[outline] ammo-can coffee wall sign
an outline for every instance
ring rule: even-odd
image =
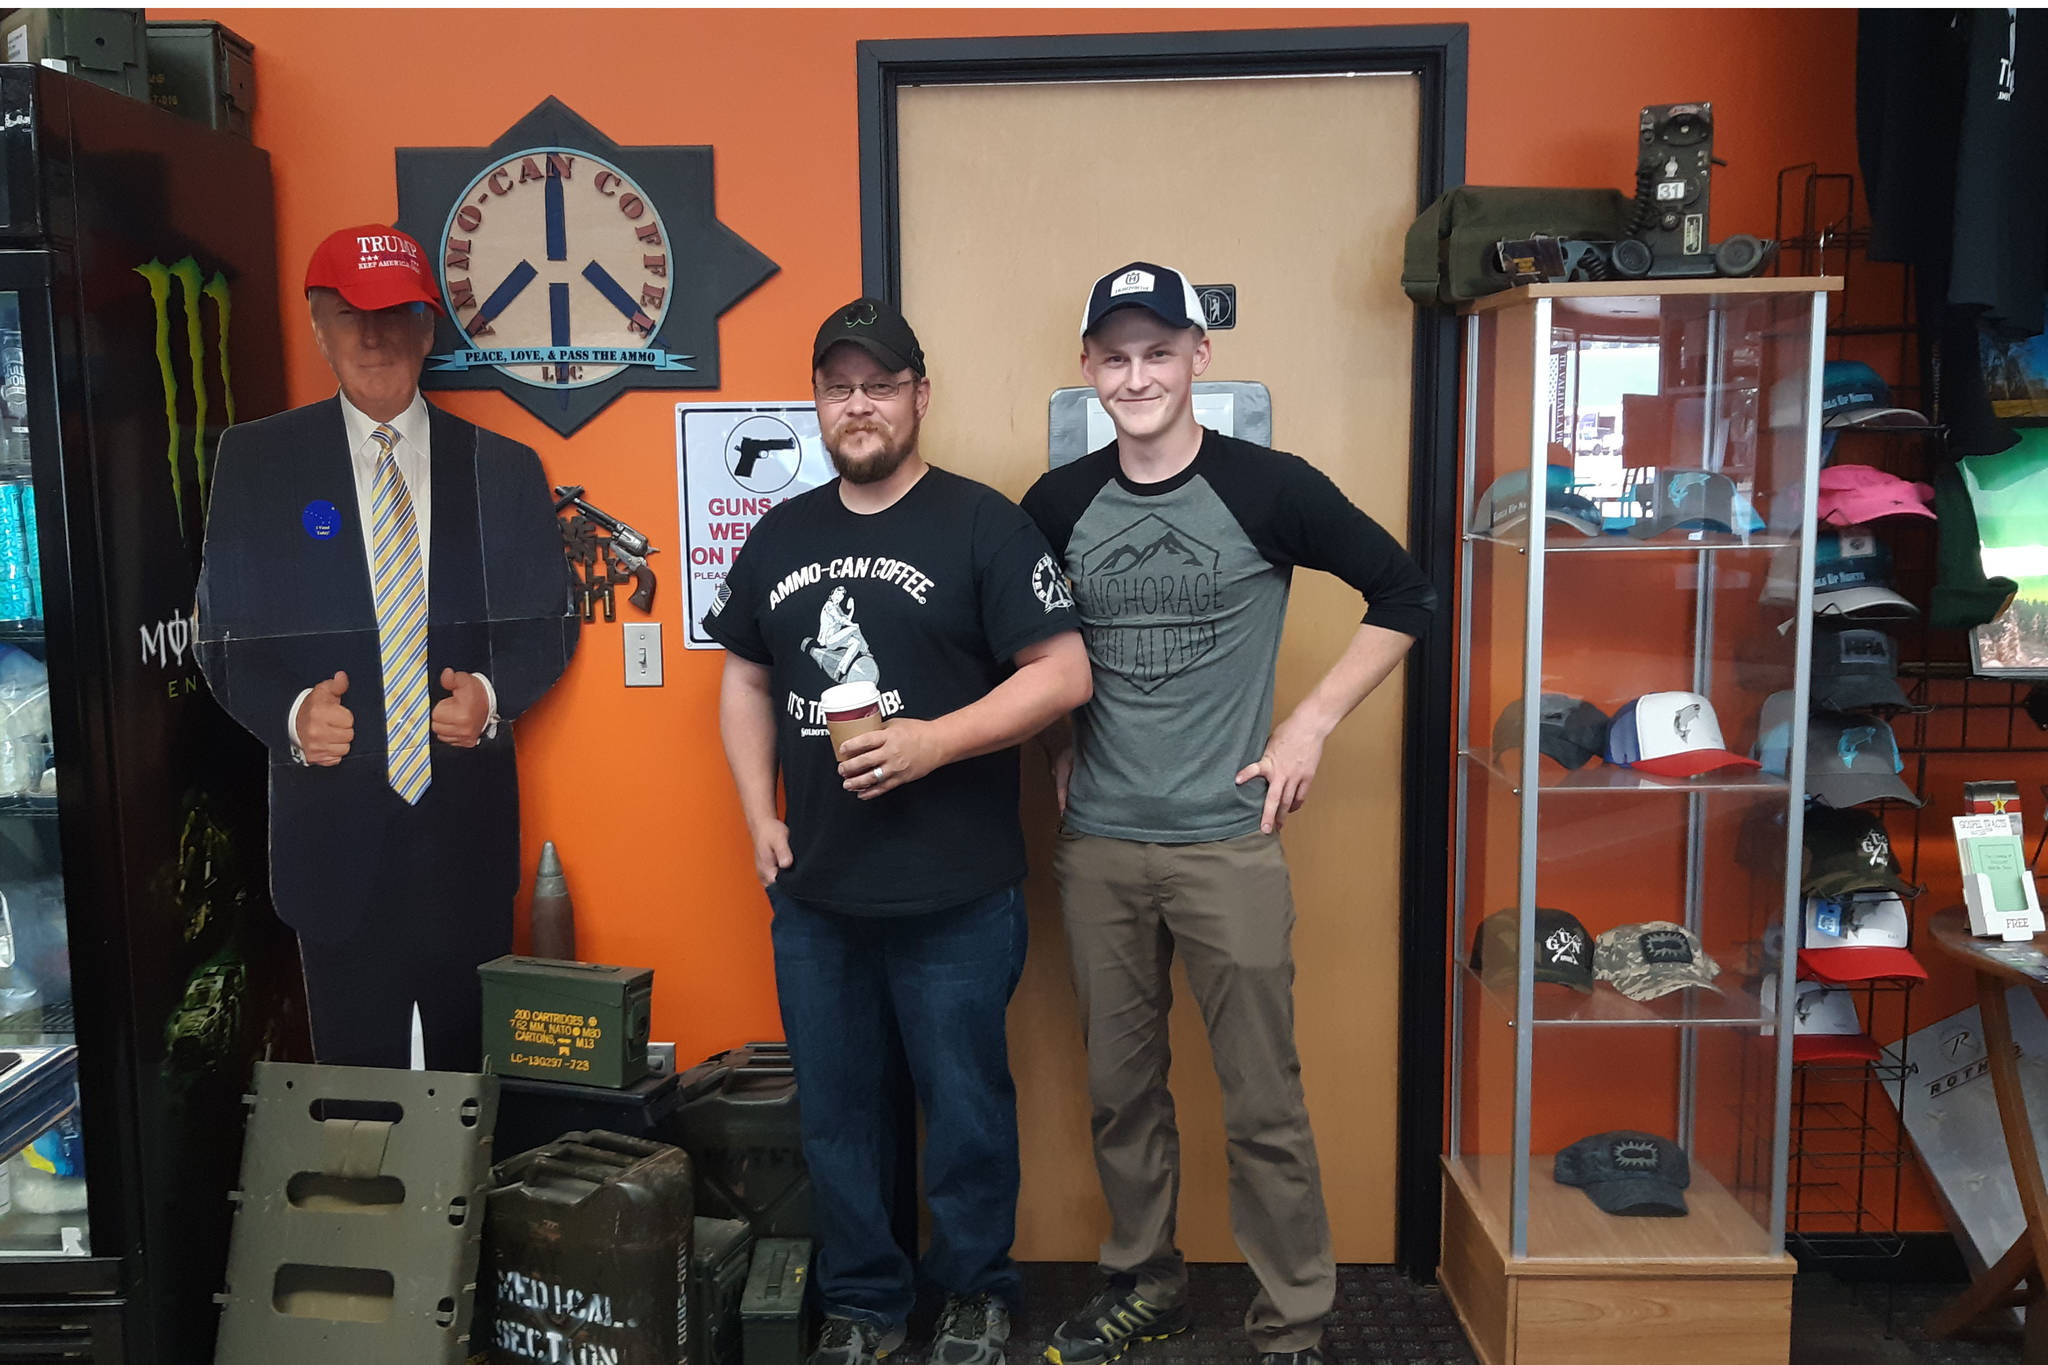
[[[719,386],[717,317],[776,271],[777,265],[716,219],[712,151],[710,146],[620,147],[552,96],[485,148],[399,148],[396,153],[399,221],[433,256],[447,312],[421,382],[427,389],[500,388],[555,431],[569,435],[628,388],[707,389]]]

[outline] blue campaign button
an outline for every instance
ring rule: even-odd
[[[341,525],[341,517],[338,509],[332,501],[320,499],[308,503],[302,513],[302,521],[308,535],[317,540],[330,539],[337,535]]]

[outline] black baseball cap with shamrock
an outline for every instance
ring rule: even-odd
[[[813,345],[813,370],[821,367],[828,351],[836,344],[847,343],[860,347],[891,371],[911,370],[921,377],[926,374],[925,356],[908,321],[890,304],[864,296],[833,311],[820,326]]]

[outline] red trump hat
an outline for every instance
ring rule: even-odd
[[[421,302],[446,316],[424,251],[412,236],[385,225],[371,224],[337,230],[319,244],[308,263],[304,286],[307,291],[320,287],[336,289],[348,303],[359,309],[377,310]]]

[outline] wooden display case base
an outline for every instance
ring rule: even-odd
[[[1509,1178],[1509,1157],[1446,1158],[1440,1280],[1483,1365],[1641,1365],[1645,1360],[1682,1359],[1689,1365],[1788,1365],[1794,1261],[1790,1256],[1745,1254],[1758,1235],[1755,1221],[1717,1181],[1697,1168],[1686,1198],[1692,1211],[1685,1219],[1618,1218],[1600,1213],[1581,1192],[1552,1182],[1546,1157],[1532,1165],[1529,1197],[1531,1224],[1556,1231],[1567,1224],[1569,1241],[1588,1253],[1572,1258],[1516,1258],[1510,1255],[1506,1221],[1479,1190],[1500,1188]]]

